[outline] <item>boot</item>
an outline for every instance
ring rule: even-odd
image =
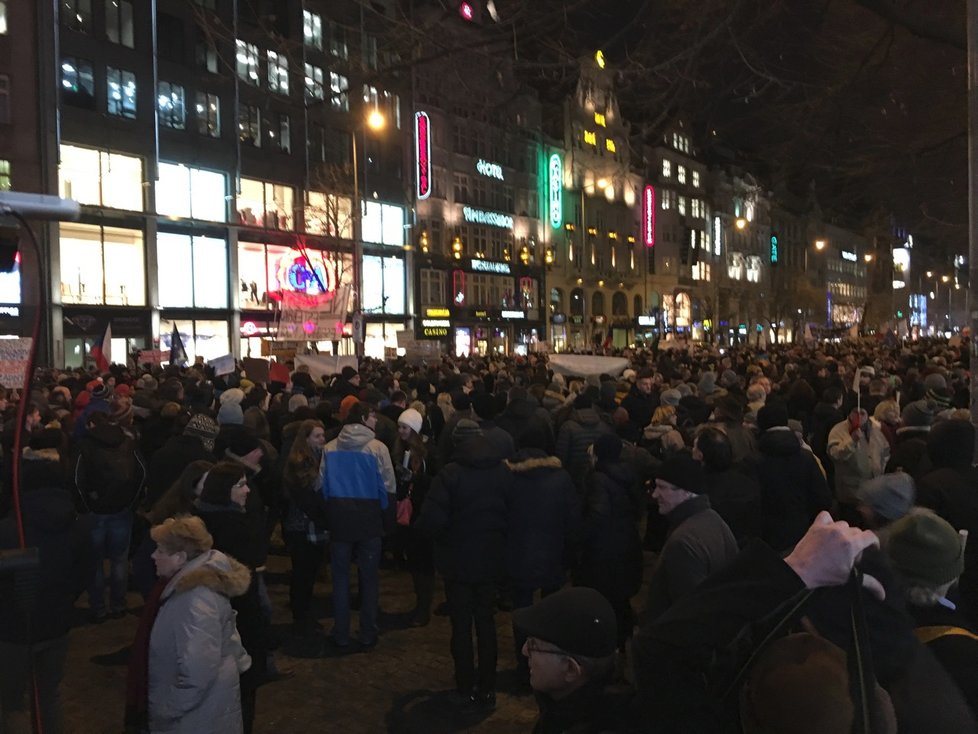
[[[413,573],[412,578],[417,601],[410,623],[414,627],[420,627],[427,626],[430,622],[431,609],[433,597],[435,580],[433,574],[425,573]]]

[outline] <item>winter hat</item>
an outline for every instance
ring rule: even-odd
[[[244,378],[239,381],[239,388],[247,395],[255,387],[255,383],[248,379]]]
[[[923,381],[925,391],[942,391],[948,388],[945,377],[940,373],[934,372],[926,376]]]
[[[213,539],[201,518],[197,516],[185,515],[174,518],[168,518],[161,524],[154,527],[150,530],[151,539],[161,548],[168,553],[186,552],[189,560],[195,558],[213,547]]]
[[[919,427],[928,427],[933,423],[935,412],[935,405],[927,400],[919,400],[908,404],[903,410],[901,418],[904,426]]]
[[[660,394],[660,403],[664,405],[668,405],[673,407],[677,407],[682,397],[681,391],[672,388],[664,391]]]
[[[416,433],[420,434],[423,424],[423,419],[421,414],[416,410],[412,408],[408,408],[401,413],[397,420],[397,423],[405,425],[412,429]]]
[[[744,416],[744,405],[741,399],[731,395],[727,395],[720,398],[714,406],[714,414],[717,420],[721,421],[738,423],[742,421]]]
[[[472,437],[482,437],[483,433],[478,423],[469,419],[462,419],[457,424],[452,433],[452,438],[457,442],[462,439]]]
[[[901,471],[885,474],[863,482],[857,492],[857,498],[886,520],[891,522],[900,518],[907,514],[913,506],[915,498],[915,488],[912,476]]]
[[[133,421],[133,412],[132,401],[129,397],[114,396],[112,403],[111,421],[121,426],[131,426]]]
[[[472,406],[477,416],[481,419],[487,421],[491,421],[497,414],[498,410],[496,400],[492,395],[482,392],[472,393]]]
[[[961,536],[949,523],[932,512],[922,511],[905,516],[892,525],[885,549],[893,564],[908,582],[921,582],[927,585],[940,586],[949,582],[960,576],[964,568],[963,544]]]
[[[620,458],[622,447],[622,441],[615,433],[603,433],[593,444],[593,453],[598,462],[617,462]]]
[[[219,425],[243,425],[243,412],[239,403],[233,403],[222,404],[217,415],[217,421]]]
[[[344,397],[340,404],[338,414],[340,421],[345,421],[348,416],[350,411],[354,405],[356,405],[360,402],[357,397],[351,395]]]
[[[200,496],[201,502],[217,505],[231,505],[231,490],[240,480],[246,476],[246,472],[243,466],[228,461],[224,461],[217,464],[209,470],[205,476]]]
[[[738,384],[739,380],[734,370],[726,369],[721,374],[719,382],[722,387],[727,388],[733,387]]]
[[[883,400],[877,406],[873,413],[873,417],[882,422],[892,425],[899,423],[901,416],[899,406],[895,400]]]
[[[161,407],[160,414],[162,418],[171,420],[177,417],[182,412],[182,407],[179,403],[170,401],[172,402],[167,402]]]
[[[343,380],[349,381],[358,374],[357,370],[351,366],[347,365],[342,368],[341,372],[341,376]]]
[[[788,414],[786,405],[782,402],[776,400],[764,405],[757,413],[757,423],[758,429],[762,432],[775,427],[786,427],[788,424]]]
[[[92,400],[104,400],[108,399],[112,392],[111,388],[103,383],[97,383],[90,391]]]
[[[238,405],[242,402],[245,396],[244,391],[239,388],[232,388],[223,392],[219,400],[222,407],[229,404]]]
[[[953,396],[950,390],[945,389],[931,389],[926,392],[925,398],[936,405],[936,410],[939,411],[953,407]]]
[[[698,390],[701,395],[711,395],[716,389],[716,373],[711,371],[710,371],[703,374],[698,384]]]
[[[630,368],[626,368],[622,373],[622,379],[632,382],[636,379],[636,374],[637,374],[635,370]]]
[[[141,376],[136,385],[136,390],[147,390],[152,392],[158,390],[158,381],[149,374],[145,374]]]
[[[975,444],[975,429],[969,420],[952,419],[942,421],[934,425],[927,438],[927,451],[934,468],[970,466]]]
[[[131,387],[126,384],[118,384],[114,389],[114,395],[118,397],[131,397],[132,391]]]
[[[290,397],[288,403],[288,413],[294,413],[299,407],[308,407],[308,400],[304,394],[295,394]]]
[[[591,588],[580,586],[563,589],[547,596],[532,606],[512,611],[513,624],[527,636],[536,638],[556,646],[565,653],[591,658],[605,658],[614,654],[617,647],[617,624],[614,611],[607,599],[599,592]]]
[[[218,424],[209,416],[205,414],[197,414],[192,417],[183,430],[183,435],[195,436],[200,439],[206,450],[210,452],[214,450],[215,439],[219,430]]]
[[[680,453],[665,460],[656,474],[656,478],[669,483],[679,488],[695,494],[701,494],[705,489],[705,478],[703,466],[686,453]]]

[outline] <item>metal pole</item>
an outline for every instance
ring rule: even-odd
[[[353,316],[356,323],[362,321],[362,260],[363,254],[361,238],[362,220],[363,211],[359,193],[359,162],[356,128],[351,129],[353,173],[353,210],[354,214],[353,218],[354,260],[353,265],[354,287],[355,295]],[[364,345],[363,340],[359,340],[355,332],[353,336],[355,353],[359,361],[363,356]]]
[[[975,211],[978,201],[978,0],[967,0],[968,84],[968,109],[969,131],[968,140],[969,180],[969,288],[978,286],[978,216]],[[978,426],[978,380],[974,379],[978,363],[978,311],[971,302],[969,317],[971,329],[970,339],[971,409],[972,423]]]

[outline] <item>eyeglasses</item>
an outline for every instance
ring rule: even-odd
[[[569,657],[573,657],[569,654],[559,649],[550,649],[540,647],[541,642],[537,638],[529,637],[527,638],[525,648],[529,656],[531,654],[548,654]]]

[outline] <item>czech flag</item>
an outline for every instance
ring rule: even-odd
[[[111,322],[109,322],[102,337],[93,344],[90,352],[98,369],[102,372],[107,372],[110,367],[112,359],[111,350],[111,341],[112,337],[111,326]]]

